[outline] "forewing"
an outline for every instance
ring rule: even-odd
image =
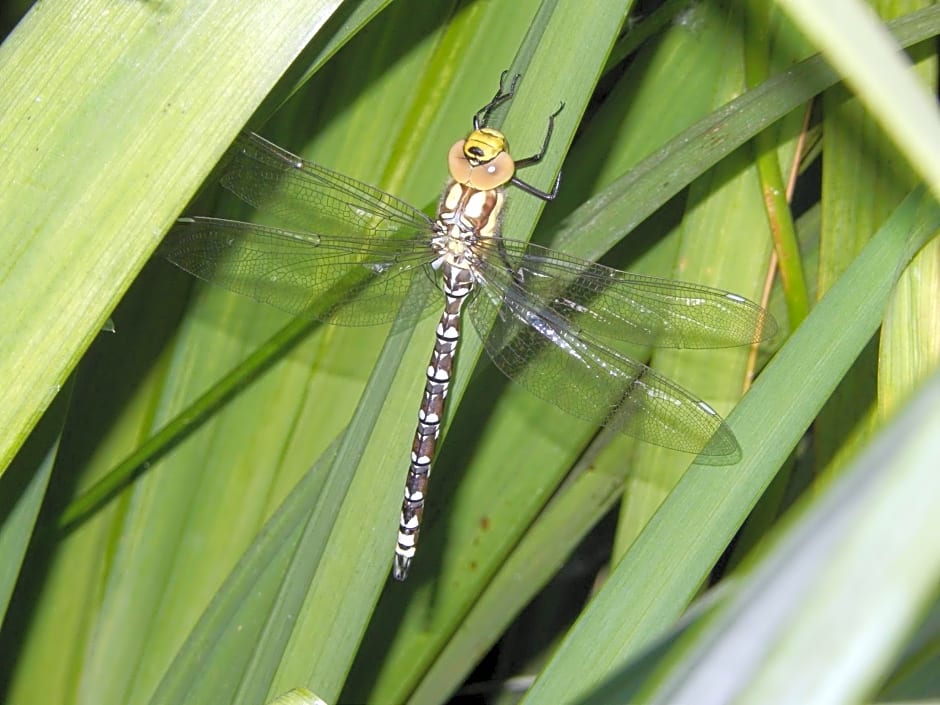
[[[554,404],[571,415],[599,425],[608,426],[648,443],[691,453],[701,453],[705,460],[717,464],[733,463],[740,457],[740,448],[731,430],[711,407],[643,364],[608,348],[589,336],[571,329],[567,321],[552,310],[534,308],[518,284],[505,282],[506,289],[501,293],[496,286],[482,286],[469,306],[468,314],[484,340],[484,346],[498,368],[511,379],[535,395]]]
[[[197,277],[294,314],[339,325],[370,325],[392,320],[401,312],[415,272],[423,270],[432,257],[428,244],[413,240],[329,237],[213,218],[185,218],[179,220],[165,240],[160,252],[173,263]],[[408,297],[404,313],[413,316],[423,315],[431,304],[427,296],[430,286],[423,286],[424,296]]]
[[[221,177],[221,184],[246,202],[277,218],[279,222],[293,228],[334,236],[370,237],[382,239],[430,238],[432,222],[428,216],[404,202],[370,185],[302,159],[253,133],[245,132],[237,138]]]
[[[561,316],[573,326],[592,334],[649,346],[684,348],[717,348],[754,343],[771,337],[777,328],[773,318],[757,304],[735,294],[704,286],[633,274],[576,258],[533,244],[504,239],[495,241],[488,248],[486,269],[492,275],[492,269],[507,268],[524,288],[530,301]]]

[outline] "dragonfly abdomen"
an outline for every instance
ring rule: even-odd
[[[460,335],[461,308],[474,283],[472,272],[467,268],[453,266],[446,262],[442,266],[444,277],[445,308],[437,327],[435,343],[426,374],[426,381],[415,434],[402,505],[393,576],[397,580],[405,580],[415,552],[422,519],[427,489],[454,363],[454,358]]]

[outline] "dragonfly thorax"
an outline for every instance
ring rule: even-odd
[[[508,151],[508,144],[502,133],[492,128],[480,128],[472,132],[466,139],[458,141],[452,146],[448,155],[448,165],[451,176],[456,182],[482,191],[494,189],[504,185],[511,180],[515,172],[515,164]]]
[[[446,189],[440,204],[435,224],[436,235],[431,242],[432,248],[438,255],[434,268],[439,268],[446,262],[449,267],[472,270],[480,254],[474,250],[486,247],[486,241],[499,237],[504,197],[503,189],[479,190],[452,180]]]

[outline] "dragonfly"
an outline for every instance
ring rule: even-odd
[[[775,334],[774,320],[761,306],[733,293],[698,285],[628,273],[534,244],[502,237],[501,224],[509,186],[548,202],[560,188],[561,172],[546,192],[518,178],[518,170],[538,163],[547,151],[559,109],[551,115],[540,150],[528,158],[512,159],[505,134],[487,125],[494,110],[514,97],[519,75],[506,88],[504,72],[495,96],[473,115],[471,132],[452,146],[447,156],[449,177],[435,218],[381,190],[299,157],[252,133],[240,134],[220,181],[242,200],[277,219],[284,228],[202,216],[179,219],[163,245],[163,254],[173,263],[197,277],[297,315],[337,325],[367,325],[423,316],[439,306],[439,297],[414,293],[441,291],[444,302],[427,371],[407,473],[392,574],[396,580],[405,580],[415,555],[430,474],[438,442],[465,309],[490,358],[512,381],[574,416],[666,448],[692,453],[710,464],[736,463],[742,453],[733,432],[711,406],[639,361],[615,350],[607,341],[622,340],[650,347],[709,348],[754,344]]]

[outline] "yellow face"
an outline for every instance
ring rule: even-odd
[[[476,165],[489,162],[496,158],[501,152],[508,152],[508,142],[502,133],[494,129],[485,127],[474,131],[464,141],[463,152],[468,161]]]
[[[481,128],[472,132],[465,140],[460,140],[452,146],[448,155],[448,165],[451,176],[456,182],[481,191],[492,190],[505,184],[514,176],[515,164],[508,152],[508,144],[504,135],[497,130],[490,128]]]

